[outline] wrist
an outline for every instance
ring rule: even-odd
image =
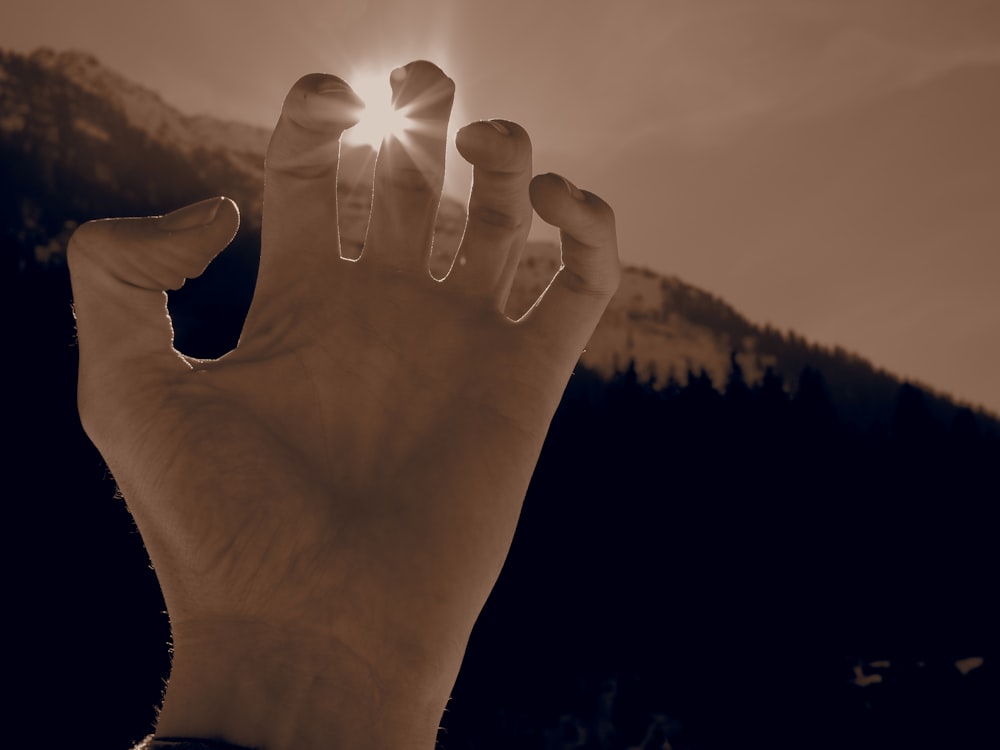
[[[418,750],[432,750],[447,695],[430,695],[410,680],[379,673],[367,658],[337,639],[254,623],[226,623],[188,625],[174,634],[172,671],[155,731],[158,736],[193,737],[220,740],[258,750],[306,750],[350,747],[354,749],[398,748]]]

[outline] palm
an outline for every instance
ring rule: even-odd
[[[366,569],[365,577],[378,577],[378,590],[390,592],[395,611],[411,622],[415,612],[436,619],[464,610],[463,624],[478,611],[501,566],[546,426],[573,362],[496,312],[426,276],[406,276],[344,261],[338,272],[301,319],[275,311],[289,326],[279,340],[247,333],[236,352],[167,383],[163,402],[145,398],[150,413],[137,415],[137,424],[155,425],[144,456],[128,457],[128,463],[158,464],[156,492],[175,505],[190,497],[190,507],[178,510],[199,559],[189,561],[204,603],[190,603],[190,593],[178,592],[171,611],[202,618],[202,607],[301,622],[306,612],[324,619],[331,613],[316,610],[317,596],[333,609],[354,606],[337,571]],[[222,529],[205,521],[203,467],[207,458],[214,471],[213,498],[232,497],[234,525]],[[308,600],[275,602],[275,591],[290,591],[283,577],[301,574],[300,558],[319,555]],[[260,571],[275,572],[270,591],[260,592]],[[429,612],[426,603],[440,601],[447,611]],[[213,594],[205,598],[206,575],[214,579]],[[165,402],[179,405],[164,421]],[[278,530],[288,533],[282,544],[274,541]],[[392,302],[371,304],[379,296]],[[459,599],[443,601],[449,591]]]

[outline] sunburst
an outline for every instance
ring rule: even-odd
[[[392,103],[392,95],[390,85],[390,77],[388,73],[361,72],[354,74],[348,82],[365,103],[365,107],[359,122],[345,133],[344,138],[345,142],[355,145],[367,145],[377,150],[383,140],[389,136],[401,139],[412,124],[404,110],[395,108]]]

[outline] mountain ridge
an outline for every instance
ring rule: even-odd
[[[200,149],[219,149],[234,157],[247,154],[258,155],[263,153],[270,136],[268,129],[204,115],[185,115],[165,101],[158,93],[140,85],[102,65],[94,55],[76,50],[58,52],[49,48],[40,48],[29,55],[28,59],[43,68],[58,73],[90,93],[108,100],[120,109],[131,124],[151,133],[189,155]],[[233,165],[246,169],[251,177],[263,177],[263,164],[234,158]]]
[[[158,212],[213,194],[228,194],[238,202],[243,218],[242,235],[207,274],[208,282],[194,282],[177,298],[193,300],[191,312],[175,311],[183,330],[187,315],[194,322],[204,313],[205,303],[197,301],[200,287],[225,286],[231,326],[237,326],[251,295],[260,222],[264,151],[269,133],[261,128],[181,113],[155,93],[102,66],[92,54],[41,49],[27,56],[0,51],[0,153],[15,169],[2,192],[11,199],[0,219],[5,254],[17,256],[18,269],[34,263],[60,263],[69,234],[79,222],[100,216]],[[606,378],[634,363],[639,376],[662,385],[705,373],[721,388],[737,363],[749,384],[760,383],[769,369],[779,373],[791,391],[805,367],[820,371],[842,416],[865,427],[878,422],[888,425],[900,379],[841,349],[812,345],[796,334],[754,324],[722,300],[677,278],[627,265],[620,288],[580,361]],[[343,255],[356,258],[362,249],[370,201],[370,180],[376,154],[372,150],[344,149],[339,189]],[[507,310],[516,319],[540,295],[559,267],[558,249],[552,244],[532,242],[526,248]],[[465,207],[452,197],[444,195],[437,221],[432,271],[440,278],[450,265],[464,229]],[[919,385],[941,418],[951,419],[963,408],[975,409],[981,424],[997,428],[996,416]],[[241,275],[241,283],[222,282],[222,276]]]

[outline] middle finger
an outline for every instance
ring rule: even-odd
[[[434,224],[443,184],[448,122],[454,97],[454,83],[437,66],[425,61],[416,61],[394,71],[390,78],[394,106],[406,116],[408,127],[404,132],[387,136],[379,152],[375,170],[373,203],[363,260],[399,269],[427,269]]]

